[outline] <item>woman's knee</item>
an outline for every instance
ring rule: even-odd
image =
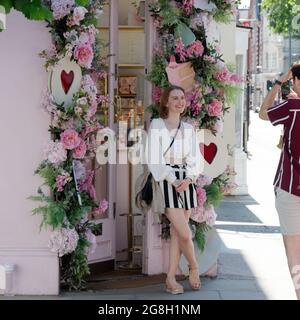
[[[192,240],[192,235],[190,230],[185,231],[187,232],[182,232],[178,234],[179,237],[181,241],[186,242],[188,242]]]

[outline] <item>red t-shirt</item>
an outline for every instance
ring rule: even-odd
[[[282,189],[290,193],[300,197],[300,99],[290,99],[272,107],[267,110],[268,115],[271,122],[274,126],[280,124],[284,125],[283,147],[274,182],[274,186]]]

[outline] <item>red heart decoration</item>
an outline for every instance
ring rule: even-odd
[[[205,145],[204,143],[200,143],[200,151],[206,161],[210,164],[212,163],[216,155],[217,151],[217,146],[213,143],[208,144],[210,145]]]
[[[68,74],[64,69],[61,73],[61,81],[65,94],[67,94],[73,82],[74,78],[74,72],[72,71],[71,70]]]

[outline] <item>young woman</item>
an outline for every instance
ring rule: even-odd
[[[150,171],[154,179],[159,182],[163,195],[165,207],[165,213],[170,222],[171,226],[170,232],[171,236],[169,260],[169,267],[166,282],[166,291],[175,294],[179,294],[184,292],[183,287],[177,282],[175,278],[181,254],[182,252],[188,261],[190,270],[189,273],[189,284],[193,290],[199,290],[201,285],[199,276],[198,265],[195,255],[191,231],[188,223],[192,208],[197,207],[197,195],[194,183],[201,172],[201,164],[199,147],[197,143],[196,135],[193,126],[181,120],[181,117],[185,110],[186,104],[185,92],[181,87],[171,86],[164,91],[161,99],[160,110],[160,118],[152,120],[148,133],[147,147],[148,165]]]

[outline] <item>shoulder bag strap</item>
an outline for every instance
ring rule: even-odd
[[[163,156],[167,155],[166,154],[172,146],[174,142],[179,130],[181,125],[181,121],[180,121],[176,132],[173,138],[172,139],[172,140],[169,146],[165,152],[164,152]]]

